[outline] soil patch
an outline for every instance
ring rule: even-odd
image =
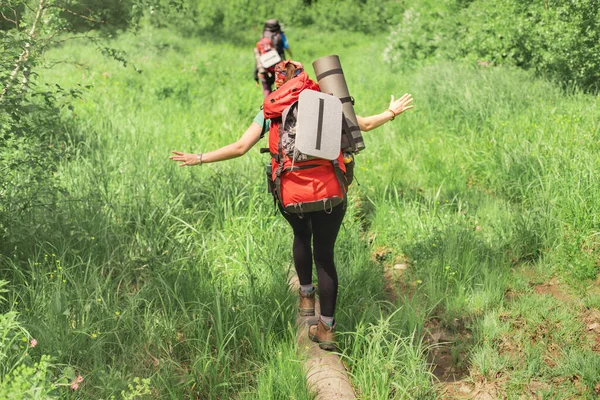
[[[504,387],[508,377],[501,376],[493,381],[487,381],[479,376],[475,381],[463,380],[444,384],[439,393],[439,398],[443,400],[458,399],[494,400],[506,398]]]
[[[600,353],[600,310],[594,309],[588,309],[583,312],[582,316],[582,320],[585,325],[586,331],[586,335],[591,343],[593,352]]]
[[[399,293],[404,293],[410,299],[414,293],[414,291],[412,287],[406,284],[404,276],[409,266],[408,263],[403,262],[399,262],[389,266],[384,266],[384,284],[385,296],[387,300],[395,304],[400,299]]]
[[[458,330],[449,329],[436,319],[432,319],[425,322],[425,335],[424,339],[425,343],[429,349],[428,356],[428,360],[433,368],[433,373],[441,383],[454,382],[460,381],[469,376],[468,364],[466,361],[468,357],[467,348],[470,348],[472,337],[471,333],[462,325]]]
[[[574,303],[578,302],[578,298],[568,292],[558,279],[554,278],[549,281],[538,285],[534,285],[534,292],[541,295],[547,294],[552,296],[558,300],[567,303]]]
[[[588,339],[592,349],[595,352],[600,353],[600,310],[593,308],[584,308],[579,298],[567,292],[557,279],[553,279],[548,282],[543,284],[534,286],[534,291],[539,294],[548,294],[565,303],[574,305],[579,308],[579,320],[585,325],[585,335]]]

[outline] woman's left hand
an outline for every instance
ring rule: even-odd
[[[395,100],[393,95],[391,96],[391,100],[390,104],[389,109],[392,110],[395,116],[399,115],[405,111],[414,108],[412,104],[413,100],[412,95],[406,92],[400,99]]]
[[[201,155],[195,154],[191,154],[175,151],[171,152],[175,155],[168,157],[172,160],[177,161],[181,161],[182,163],[178,165],[181,166],[189,166],[196,165],[201,163]]]

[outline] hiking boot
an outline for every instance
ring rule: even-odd
[[[316,291],[314,287],[310,293],[306,294],[299,288],[299,299],[298,312],[300,316],[315,316],[315,295]]]
[[[329,326],[326,324],[319,318],[317,325],[310,325],[308,333],[309,338],[314,342],[319,343],[319,347],[324,350],[332,351],[336,351],[335,336],[335,322],[333,326]]]

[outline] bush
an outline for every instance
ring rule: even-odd
[[[540,2],[529,2],[493,0],[491,4],[480,1],[475,2],[461,14],[461,23],[467,28],[458,44],[461,55],[491,61],[498,64],[505,62],[543,73],[563,84],[574,85],[593,90],[599,90],[598,81],[600,74],[600,3],[595,0],[575,0],[567,2],[552,1]]]
[[[437,57],[452,59],[462,58],[494,64],[511,64],[543,74],[563,85],[578,86],[587,90],[598,91],[600,75],[600,2],[593,0],[574,0],[566,2],[548,0],[544,2],[527,2],[519,0],[477,0],[471,1],[449,0],[437,3],[424,0],[415,4],[404,16],[404,20],[390,37],[386,57],[389,62],[396,63],[401,59],[414,61]]]
[[[0,113],[0,254],[9,251],[11,246],[36,234],[45,228],[44,222],[54,209],[57,198],[61,191],[56,173],[59,160],[68,157],[69,147],[61,138],[65,128],[65,124],[60,115],[61,108],[67,107],[72,97],[80,95],[78,90],[65,91],[56,87],[51,89],[41,90],[22,96],[4,98],[3,108]]]
[[[456,29],[456,23],[455,19],[456,9],[448,2],[426,1],[417,6],[406,10],[403,14],[401,23],[391,33],[388,39],[388,44],[384,52],[384,59],[389,63],[410,66],[420,63],[433,57],[446,56],[452,51],[451,39]]]

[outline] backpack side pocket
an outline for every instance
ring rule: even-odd
[[[267,186],[267,192],[273,194],[274,187],[274,183],[272,177],[272,166],[271,162],[270,162],[266,164],[266,170]]]

